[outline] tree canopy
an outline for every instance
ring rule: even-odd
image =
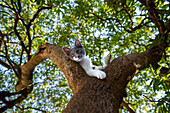
[[[170,65],[170,40],[169,36],[170,26],[170,2],[166,0],[117,0],[53,0],[2,0],[0,3],[0,65],[0,109],[7,105],[6,112],[32,112],[36,111],[45,112],[61,112],[67,105],[73,94],[70,88],[63,72],[50,59],[46,59],[35,67],[32,71],[33,77],[31,83],[32,87],[26,91],[29,95],[26,94],[23,99],[19,99],[20,95],[24,95],[23,90],[18,92],[16,86],[21,80],[21,69],[26,63],[37,56],[35,55],[41,51],[40,46],[46,43],[57,44],[60,48],[67,47],[73,47],[75,39],[79,39],[86,51],[86,53],[91,59],[94,65],[103,65],[104,58],[109,52],[113,56],[112,60],[122,56],[134,53],[140,53],[146,51],[147,49],[157,47],[157,45],[162,46],[160,61],[138,72],[128,84],[126,88],[127,96],[123,98],[126,105],[129,104],[133,110],[139,113],[142,112],[167,112],[170,108],[170,94],[169,90],[170,86],[170,71],[169,73]],[[119,110],[123,113],[128,111],[123,103],[122,104]],[[15,106],[8,106],[9,102],[15,102]]]

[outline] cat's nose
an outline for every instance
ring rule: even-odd
[[[83,55],[79,55],[78,58],[81,58],[82,56]]]

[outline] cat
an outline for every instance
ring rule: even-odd
[[[68,55],[70,59],[76,62],[78,62],[85,71],[87,74],[87,75],[91,76],[96,77],[99,79],[105,79],[106,77],[106,73],[102,71],[101,70],[105,68],[107,68],[105,67],[109,64],[111,57],[110,53],[109,56],[108,54],[105,60],[105,65],[103,66],[97,67],[92,65],[91,61],[86,55],[86,53],[83,47],[78,39],[75,42],[75,47],[71,49],[67,47],[65,47],[63,48],[64,52]]]

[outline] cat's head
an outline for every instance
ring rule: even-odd
[[[71,59],[77,62],[78,62],[82,61],[86,54],[84,49],[81,44],[79,40],[77,39],[75,42],[75,47],[71,49],[66,47],[63,48],[64,51],[70,58]]]

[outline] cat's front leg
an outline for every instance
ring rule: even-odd
[[[80,63],[80,64],[85,71],[89,76],[93,76],[99,78],[97,79],[102,79],[106,78],[106,76],[105,72],[101,71],[102,70],[92,69],[92,65],[90,59],[85,57]]]
[[[97,79],[102,79],[106,78],[106,73],[100,70],[95,70],[91,69],[85,72],[90,76],[93,76],[99,78]]]

